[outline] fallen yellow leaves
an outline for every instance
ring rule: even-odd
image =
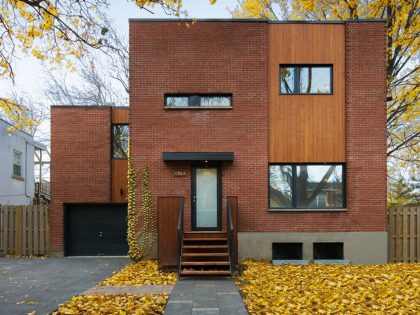
[[[168,295],[151,295],[147,294],[137,295],[131,295],[125,294],[123,295],[97,295],[75,296],[71,300],[64,304],[56,311],[51,314],[54,315],[66,315],[81,314],[86,315],[95,314],[122,314],[145,315],[162,314],[168,299]]]
[[[157,261],[145,260],[146,261],[141,261],[128,265],[124,268],[109,278],[99,283],[100,286],[113,285],[139,286],[142,285],[174,285],[178,278],[176,272],[165,272],[159,269]]]
[[[250,314],[379,314],[420,314],[420,264],[357,265],[321,265],[293,266],[289,265],[275,266],[268,262],[244,261],[245,270],[236,280],[236,284],[245,296],[244,301]]]

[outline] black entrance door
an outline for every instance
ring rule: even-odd
[[[221,182],[221,172],[219,167],[207,166],[209,167],[202,166],[204,167],[193,167],[192,170],[192,226],[193,230],[220,230],[221,228]]]
[[[126,220],[127,212],[127,205],[71,205],[66,206],[65,221],[65,256],[100,256],[127,255],[128,249],[126,238],[127,224]]]

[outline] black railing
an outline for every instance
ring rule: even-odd
[[[40,181],[42,182],[35,182],[35,193],[38,198],[42,198],[41,197],[45,199],[50,200],[50,182],[43,180]]]
[[[230,267],[230,272],[231,276],[233,272],[233,249],[232,245],[233,239],[233,235],[234,229],[232,215],[232,210],[229,197],[227,197],[227,229],[228,245],[228,249],[230,264],[229,269]]]
[[[182,253],[182,249],[184,234],[184,199],[180,199],[179,209],[179,213],[177,229],[178,233],[178,270],[179,276],[181,273]]]

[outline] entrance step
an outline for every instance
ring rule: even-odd
[[[230,276],[230,272],[228,271],[221,271],[215,270],[217,271],[209,270],[204,271],[200,270],[182,270],[181,272],[181,276],[228,276],[226,277]]]
[[[206,232],[188,232],[184,233],[184,240],[182,245],[181,268],[180,277],[196,276],[230,276],[230,259],[228,249],[228,245],[227,234],[224,232]]]

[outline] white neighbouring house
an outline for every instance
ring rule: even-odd
[[[7,129],[12,126],[7,122],[0,118],[0,205],[28,205],[32,204],[35,195],[34,160],[35,150],[46,150],[45,146],[35,141],[31,135],[23,131],[19,131],[7,133]]]

